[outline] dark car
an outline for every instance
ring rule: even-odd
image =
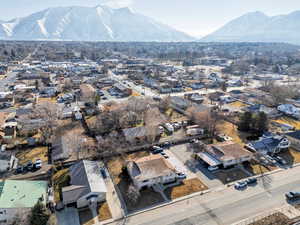
[[[250,178],[246,180],[246,182],[248,185],[252,185],[257,184],[257,179],[255,178]]]
[[[34,168],[34,163],[33,165],[32,161],[28,161],[26,165],[26,170],[28,171],[32,171]]]
[[[18,166],[15,172],[17,174],[23,173],[24,171],[24,170],[23,166]]]
[[[300,192],[289,192],[285,194],[285,196],[288,201],[292,201],[300,199]]]
[[[151,150],[153,154],[158,154],[163,152],[163,148],[162,148],[158,146],[153,146]]]
[[[106,169],[105,168],[101,168],[100,171],[103,178],[106,179],[107,177]]]

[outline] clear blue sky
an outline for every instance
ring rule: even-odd
[[[245,13],[255,11],[261,11],[270,16],[281,14],[286,14],[296,10],[300,10],[300,0],[227,0],[2,0],[0,8],[0,20],[7,20],[12,18],[25,16],[37,11],[50,7],[59,6],[71,6],[75,5],[86,6],[94,6],[104,1],[109,1],[121,6],[125,6],[130,5],[135,11],[151,17],[161,22],[169,25],[180,30],[193,35],[204,35],[217,29],[229,21]]]

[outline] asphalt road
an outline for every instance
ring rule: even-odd
[[[290,169],[267,176],[263,179],[259,179],[258,186],[250,187],[243,191],[238,191],[231,187],[218,188],[206,194],[195,196],[189,199],[181,201],[152,210],[128,217],[126,220],[125,224],[132,225],[217,225],[228,225],[264,212],[283,206],[287,204],[283,193],[290,191],[300,191],[300,167],[295,167],[297,168]]]

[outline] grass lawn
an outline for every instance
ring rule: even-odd
[[[62,200],[61,197],[61,189],[64,187],[69,185],[70,181],[69,171],[66,167],[66,169],[63,169],[56,172],[52,177],[53,184],[54,188],[54,199],[56,203]]]
[[[279,153],[279,157],[280,156],[286,160],[288,164],[288,165],[292,165],[295,164],[300,163],[300,152],[298,151],[297,151],[291,147],[286,151],[282,151],[284,152]]]
[[[234,102],[229,104],[228,105],[232,107],[239,108],[247,107],[248,105],[242,102],[238,101]]]
[[[203,191],[208,189],[208,187],[198,179],[196,178],[193,179],[185,180],[180,185],[168,188],[165,191],[166,196],[170,199],[172,200],[178,198],[198,192]]]
[[[230,183],[239,180],[244,179],[248,177],[248,174],[247,174],[243,171],[239,169],[230,169],[232,170],[224,171],[218,171],[214,173],[215,177],[221,181],[224,184]]]
[[[293,126],[297,129],[300,129],[300,121],[297,120],[289,117],[281,117],[280,119],[274,120],[272,121],[282,124],[287,124]]]
[[[138,92],[132,91],[131,97],[132,96],[136,97],[141,96]]]
[[[47,162],[48,160],[47,151],[47,147],[35,147],[37,148],[33,148],[22,150],[21,152],[17,153],[16,157],[19,159],[20,164],[24,164],[28,161],[31,160],[33,163],[36,159],[40,159],[44,162]]]
[[[38,98],[38,102],[47,102],[56,103],[57,101],[55,97],[53,98]]]
[[[250,225],[287,225],[291,224],[292,221],[285,215],[282,213],[281,213],[278,212],[271,215],[257,221],[249,224]]]
[[[220,121],[218,125],[217,124],[217,129],[219,133],[222,133],[227,135],[232,138],[234,142],[242,145],[242,146],[248,143],[246,137],[249,136],[251,135],[245,132],[240,132],[237,127],[237,126],[233,124],[226,121]]]
[[[258,175],[272,171],[278,168],[275,166],[265,166],[260,164],[253,160],[248,164],[244,165],[246,170],[247,170],[254,175]]]
[[[87,209],[81,210],[79,212],[79,216],[80,224],[83,225],[91,225],[95,224],[95,223],[94,219],[97,219],[95,218],[93,218],[91,210],[89,208],[85,208]],[[108,219],[111,219],[112,217],[110,210],[108,206],[107,202],[103,202],[105,203],[101,203],[98,207],[98,221],[104,221]]]

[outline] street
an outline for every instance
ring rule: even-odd
[[[199,195],[148,211],[128,217],[125,224],[134,225],[213,225],[228,225],[246,218],[283,206],[287,204],[284,195],[285,192],[292,191],[299,191],[300,187],[300,180],[299,175],[300,171],[300,167],[295,167],[295,168],[282,171],[267,176],[263,179],[259,179],[258,186],[250,187],[243,191],[238,191],[231,187],[227,187],[214,189],[209,193],[203,195]]]

